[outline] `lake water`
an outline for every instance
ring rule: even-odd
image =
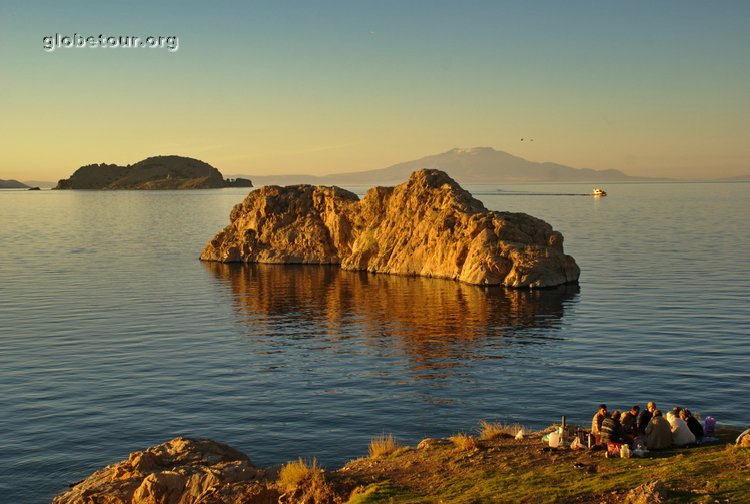
[[[386,431],[403,443],[475,429],[480,418],[544,427],[565,415],[573,422],[588,423],[600,401],[620,409],[652,400],[665,409],[679,404],[728,424],[746,427],[750,400],[750,201],[747,183],[608,184],[606,199],[565,195],[589,192],[588,184],[467,187],[491,209],[525,212],[544,219],[565,235],[565,251],[576,258],[582,272],[579,286],[532,292],[468,286],[448,281],[342,272],[330,266],[231,266],[199,263],[197,257],[208,240],[228,222],[229,210],[247,194],[243,189],[172,192],[0,191],[0,491],[5,502],[43,502],[94,470],[127,457],[128,453],[183,435],[215,438],[246,452],[256,464],[269,465],[312,455],[331,469],[366,453],[369,439]]]

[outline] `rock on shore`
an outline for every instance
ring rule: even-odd
[[[150,503],[178,503],[182,504],[201,503],[277,502],[278,493],[268,488],[264,481],[264,472],[253,465],[247,456],[227,445],[206,439],[190,439],[181,437],[142,451],[131,453],[129,459],[103,468],[52,500],[52,504],[69,504],[87,502],[99,502],[111,504]]]
[[[577,282],[580,271],[573,258],[563,253],[563,236],[544,221],[523,213],[489,211],[444,172],[430,169],[414,172],[406,183],[393,187],[374,187],[360,200],[355,194],[337,187],[302,185],[282,187],[266,186],[252,192],[232,210],[229,224],[208,243],[200,257],[203,261],[264,263],[339,264],[343,269],[452,279],[476,285],[504,285],[510,287],[545,287]]]

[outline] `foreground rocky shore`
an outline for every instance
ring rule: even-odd
[[[329,471],[302,460],[271,468],[256,468],[246,455],[224,444],[205,439],[178,438],[130,455],[128,459],[101,469],[53,499],[53,504],[76,503],[190,504],[195,503],[305,503],[318,504],[394,502],[573,502],[578,503],[745,502],[750,490],[750,437],[739,445],[733,444],[737,431],[719,431],[719,441],[695,447],[652,452],[648,458],[616,459],[606,458],[601,450],[550,449],[540,440],[542,432],[521,437],[500,429],[489,436],[486,432],[480,436],[457,435],[447,439],[425,439],[416,447],[400,446],[388,437],[372,440],[370,456],[355,460],[337,470]]]
[[[478,285],[502,285],[510,287],[546,287],[577,282],[580,271],[574,259],[563,252],[563,235],[542,220],[523,213],[490,211],[446,174],[438,170],[419,170],[411,175],[408,181],[395,187],[374,187],[360,200],[355,194],[337,187],[302,185],[282,187],[266,186],[252,192],[232,210],[229,224],[207,244],[200,257],[203,261],[258,263],[338,264],[342,269],[451,279]]]

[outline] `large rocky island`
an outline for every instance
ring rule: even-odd
[[[71,177],[58,182],[56,189],[205,189],[231,187],[252,187],[251,181],[243,178],[225,179],[219,170],[207,163],[193,158],[172,155],[168,156],[156,156],[148,158],[131,165],[123,166],[102,163],[83,166],[75,171]]]
[[[252,192],[232,210],[229,224],[208,243],[199,258],[205,261],[259,263],[339,264],[343,269],[452,279],[478,285],[502,285],[510,287],[547,287],[577,282],[580,271],[574,259],[563,252],[563,236],[543,220],[521,213],[490,211],[441,170],[425,169],[413,173],[408,181],[395,187],[374,187],[361,200],[353,193],[337,187],[302,185],[282,187],[266,186]]]

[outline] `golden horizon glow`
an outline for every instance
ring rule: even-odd
[[[205,160],[226,174],[264,175],[288,173],[319,175],[381,168],[460,147],[489,146],[532,161],[548,161],[579,168],[618,169],[629,175],[677,178],[712,178],[750,175],[748,64],[746,50],[750,42],[745,22],[750,16],[750,3],[722,4],[723,8],[697,3],[682,4],[679,9],[653,5],[646,16],[639,7],[547,2],[534,7],[500,2],[474,2],[465,7],[437,1],[424,3],[355,5],[329,3],[237,6],[227,1],[172,10],[143,3],[139,8],[112,5],[93,13],[82,5],[37,4],[0,8],[0,29],[14,43],[0,46],[3,63],[0,179],[55,181],[70,176],[79,166],[100,162],[127,164],[155,155],[176,154]],[[93,48],[42,50],[42,37],[49,33],[179,35],[179,50]]]

